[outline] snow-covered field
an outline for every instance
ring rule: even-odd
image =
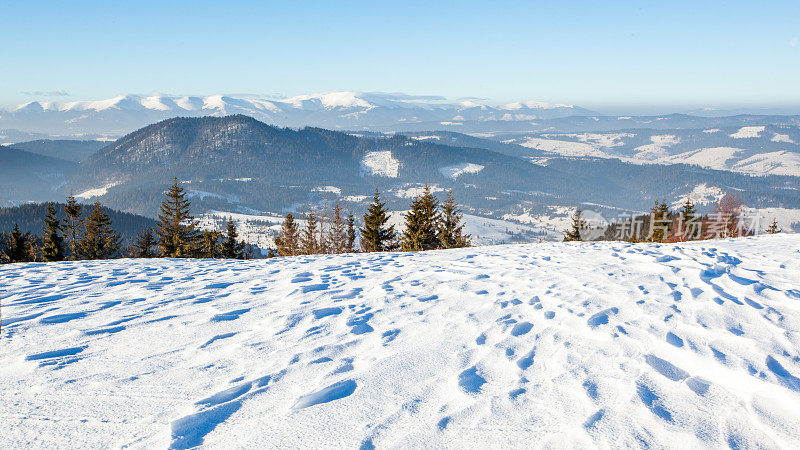
[[[76,198],[82,199],[86,200],[94,197],[98,197],[107,194],[108,190],[109,189],[119,184],[118,182],[114,182],[106,185],[102,187],[91,189],[85,191],[75,195]]]
[[[392,178],[397,178],[399,173],[400,165],[400,161],[393,157],[391,151],[386,150],[384,151],[375,151],[367,153],[363,158],[361,162],[361,168],[362,172],[371,175]]]
[[[0,266],[3,325],[0,348],[0,448],[192,447],[394,448],[665,447],[797,448],[800,438],[800,235],[781,235],[677,245],[609,243],[554,243],[498,246],[434,252],[345,255],[247,261],[195,260],[126,260]]]

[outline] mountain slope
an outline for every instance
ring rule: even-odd
[[[77,168],[77,164],[73,162],[41,155],[10,147],[0,146],[0,204],[14,204],[19,202],[43,200],[48,200],[54,197],[58,189],[62,187]]]
[[[109,143],[95,140],[61,140],[41,139],[11,144],[14,148],[46,156],[77,162],[82,161]]]
[[[0,416],[4,417],[4,439],[25,447],[74,447],[128,446],[184,448],[195,446],[251,447],[274,441],[290,447],[465,447],[502,448],[531,446],[692,448],[701,447],[789,448],[800,442],[800,353],[796,234],[676,245],[610,243],[503,246],[422,253],[345,255],[250,261],[176,260],[131,260],[1,266],[0,281],[4,320],[0,360]]]
[[[47,204],[41,202],[37,204],[27,204],[11,207],[0,208],[0,231],[7,232],[13,229],[17,224],[21,231],[41,235],[44,225],[43,220],[46,214]],[[115,230],[119,232],[125,243],[131,243],[139,232],[145,228],[156,228],[156,221],[152,218],[121,212],[103,206],[103,212],[108,215]],[[63,203],[55,203],[57,215],[64,225],[65,216]],[[82,217],[86,218],[89,213],[89,207],[85,206],[82,210]]]
[[[102,149],[85,161],[69,186],[73,192],[103,191],[104,199],[119,198],[119,204],[139,202],[129,196],[149,192],[159,193],[176,176],[210,209],[226,210],[224,203],[237,203],[250,208],[280,210],[294,203],[308,201],[309,192],[320,191],[320,187],[330,186],[344,196],[370,195],[377,186],[382,190],[401,189],[407,184],[427,183],[458,191],[463,196],[479,200],[503,190],[570,192],[569,184],[563,175],[545,167],[525,163],[517,158],[478,148],[453,147],[396,136],[388,138],[363,138],[344,133],[315,128],[296,130],[274,127],[245,116],[227,116],[220,118],[212,117],[171,119],[151,125],[128,135]],[[154,212],[153,203],[144,212]]]

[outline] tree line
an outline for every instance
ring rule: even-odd
[[[191,203],[176,177],[160,206],[156,228],[144,227],[129,245],[123,246],[122,239],[98,201],[91,206],[86,217],[82,217],[84,206],[70,195],[64,208],[65,219],[58,219],[54,203],[47,204],[42,235],[21,231],[18,226],[0,240],[0,263],[18,262],[109,259],[122,257],[141,258],[212,258],[249,259],[255,256],[251,246],[239,240],[237,228],[232,218],[228,219],[225,233],[214,230],[199,230],[197,221],[191,214]],[[441,204],[426,185],[423,192],[412,200],[410,211],[404,215],[405,229],[399,234],[389,222],[388,211],[377,190],[369,207],[363,217],[363,227],[357,227],[352,213],[346,214],[338,203],[331,208],[315,212],[310,206],[303,209],[304,223],[302,229],[292,214],[288,214],[275,240],[275,248],[268,251],[268,257],[358,252],[402,251],[419,251],[470,246],[470,236],[463,233],[462,214],[450,191],[445,202]]]
[[[649,214],[629,217],[604,226],[595,224],[586,219],[582,210],[578,208],[572,218],[570,227],[564,234],[563,241],[600,240],[621,240],[629,242],[647,242],[668,243],[750,236],[758,232],[759,226],[758,217],[748,217],[744,214],[742,202],[731,193],[727,193],[714,203],[712,211],[707,214],[700,214],[689,198],[676,210],[671,210],[666,202],[656,200]],[[773,234],[782,232],[774,218],[772,222],[766,229],[766,233]]]
[[[89,260],[118,258],[122,257],[141,258],[167,257],[247,259],[252,256],[252,249],[239,239],[235,223],[229,218],[225,234],[214,230],[199,230],[197,222],[190,214],[190,202],[186,197],[186,193],[176,181],[168,190],[162,202],[156,228],[147,227],[141,230],[129,245],[125,245],[99,201],[90,206],[87,216],[83,218],[84,206],[77,202],[74,196],[69,197],[64,208],[64,220],[58,218],[54,203],[47,204],[42,235],[21,231],[18,224],[0,240],[0,263],[39,261]]]
[[[370,204],[363,217],[363,225],[357,228],[352,213],[346,216],[337,202],[329,212],[324,208],[316,213],[310,208],[303,212],[305,224],[301,229],[293,214],[287,214],[282,227],[275,239],[276,248],[269,256],[293,256],[300,255],[348,253],[352,252],[417,251],[466,247],[470,246],[470,236],[463,233],[463,215],[456,203],[451,191],[447,195],[446,201],[440,204],[427,184],[421,193],[412,200],[409,211],[404,214],[404,230],[398,233],[390,222],[389,212],[377,189]]]

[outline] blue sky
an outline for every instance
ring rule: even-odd
[[[240,93],[289,95],[336,90],[399,92],[455,98],[474,96],[499,102],[526,99],[572,103],[596,109],[656,107],[671,109],[704,106],[800,106],[800,1],[605,2],[552,1],[428,2],[329,2],[301,1],[265,2],[107,2],[38,2],[6,1],[0,21],[0,105],[36,100],[102,99],[122,93],[164,93],[185,94]]]

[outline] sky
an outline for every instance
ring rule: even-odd
[[[3,1],[0,31],[0,106],[35,100],[103,99],[127,93],[292,95],[343,90],[439,95],[454,99],[474,97],[500,103],[525,99],[574,104],[598,110],[678,109],[706,107],[800,107],[800,1],[636,1],[504,1],[482,2],[460,1],[346,2],[318,1],[244,2],[121,1]]]

